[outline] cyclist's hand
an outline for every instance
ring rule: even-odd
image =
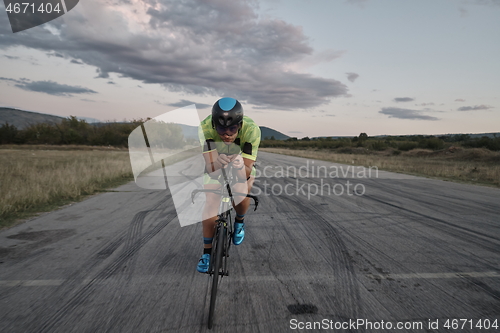
[[[243,159],[241,155],[233,155],[232,163],[233,167],[234,168],[238,170],[242,169],[244,167],[244,163]]]
[[[222,166],[220,167],[225,167],[227,165],[232,161],[232,157],[228,155],[223,154],[219,154],[217,158],[217,163],[218,163]]]

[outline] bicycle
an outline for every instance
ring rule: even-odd
[[[255,205],[254,212],[257,208],[259,203],[257,196],[232,191],[231,185],[235,178],[231,165],[226,172],[226,168],[221,168],[223,180],[221,188],[217,190],[205,189],[194,190],[191,194],[192,201],[194,204],[194,198],[197,193],[204,192],[218,193],[221,197],[221,201],[218,215],[216,221],[216,228],[212,244],[212,250],[210,264],[208,272],[212,279],[211,290],[208,324],[210,330],[213,326],[213,322],[215,307],[218,285],[221,281],[223,276],[228,276],[227,261],[232,238],[234,232],[233,221],[231,217],[231,211],[233,210],[234,196],[243,196],[248,197],[254,200]]]

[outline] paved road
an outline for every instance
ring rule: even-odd
[[[259,155],[261,177],[256,185],[262,203],[258,211],[247,214],[247,237],[242,245],[232,250],[230,276],[222,282],[214,332],[286,332],[318,321],[325,325],[344,325],[345,331],[408,332],[445,331],[446,319],[468,319],[462,332],[479,331],[475,326],[480,319],[500,320],[500,190],[415,177],[367,169],[265,153]],[[205,332],[207,322],[209,277],[194,270],[201,251],[201,224],[180,228],[169,191],[143,190],[132,183],[37,218],[0,233],[0,332]],[[400,330],[396,328],[397,322],[413,325],[423,325]],[[359,326],[351,325],[358,318],[370,321]],[[429,320],[434,326],[437,319],[438,329],[429,329]]]

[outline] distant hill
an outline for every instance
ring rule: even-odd
[[[285,140],[289,138],[290,137],[280,132],[270,128],[262,126],[260,126],[261,132],[261,139],[267,138],[271,138],[273,135],[276,140]],[[198,139],[198,127],[196,126],[191,126],[180,124],[181,127],[184,135],[187,138],[191,138]]]
[[[484,136],[491,138],[500,137],[500,132],[495,132],[497,133],[491,132],[493,133],[464,133],[444,134],[435,134],[432,136],[438,137],[445,136],[449,136],[460,135],[465,134],[470,136],[470,138],[481,138]],[[400,136],[405,137],[415,136],[417,135],[430,136],[427,134],[415,134],[413,135],[380,135],[374,136],[375,138],[392,137]]]
[[[102,123],[102,121],[98,119],[94,118],[86,117],[76,117],[80,120],[84,120],[88,123],[91,124]]]
[[[23,129],[33,124],[40,123],[58,123],[65,119],[64,117],[34,112],[26,111],[10,108],[0,107],[0,126],[6,123],[13,125],[18,129]],[[271,138],[273,135],[276,140],[285,140],[289,138],[289,136],[270,128],[261,125],[261,138]],[[191,138],[198,139],[198,130],[197,126],[181,125],[183,133],[186,138]],[[102,126],[108,123],[99,122],[97,119],[81,117],[76,118],[82,119],[96,126]]]
[[[471,138],[480,138],[484,136],[486,136],[490,138],[499,137],[500,137],[500,132],[496,132],[498,133],[487,133],[473,134],[469,134]]]
[[[180,126],[181,126],[184,137],[188,139],[193,139],[197,140],[199,139],[198,132],[198,126],[192,126],[181,124],[177,124]]]
[[[274,136],[275,139],[278,140],[285,140],[289,138],[291,138],[290,137],[280,132],[270,128],[264,126],[260,126],[261,132],[261,139],[269,138],[269,139]]]
[[[470,138],[480,138],[484,136],[486,136],[490,138],[499,137],[500,137],[500,132],[496,132],[498,133],[478,133],[474,134],[468,133],[464,133],[470,136]],[[400,137],[398,136],[406,137],[410,137],[419,135],[426,136],[431,136],[428,134],[411,134],[409,135],[379,135],[373,136],[374,138],[395,137]],[[461,135],[463,133],[456,133],[454,134],[437,134],[431,135],[436,137],[445,136]],[[349,138],[358,137],[356,136],[332,136],[328,138],[330,138],[335,139]],[[317,137],[311,139],[323,138],[327,138],[326,136],[321,136],[323,137]]]
[[[62,117],[46,114],[34,112],[26,111],[10,108],[0,107],[0,125],[7,123],[16,126],[17,129],[23,129],[27,127],[32,124],[41,123],[57,123],[61,122],[64,118]]]

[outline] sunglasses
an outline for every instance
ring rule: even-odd
[[[233,125],[228,127],[224,127],[220,125],[216,125],[216,129],[217,133],[221,135],[226,133],[230,135],[231,135],[235,134],[238,130],[239,129],[239,125]]]

